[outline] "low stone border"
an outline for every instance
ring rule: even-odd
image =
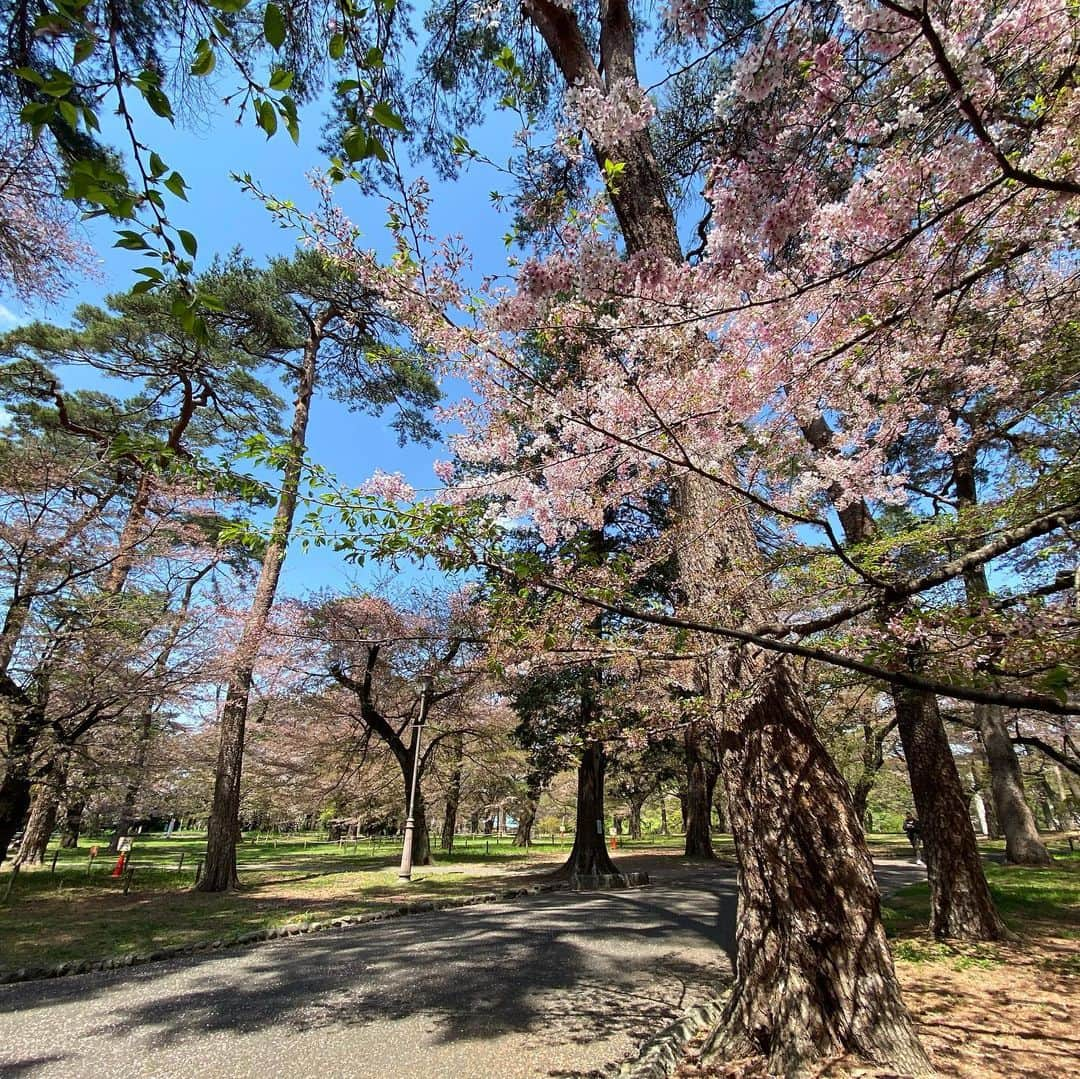
[[[113,970],[229,948],[242,947],[278,939],[338,929],[410,915],[505,901],[529,895],[569,890],[570,882],[552,882],[496,892],[483,893],[458,899],[430,900],[403,903],[385,910],[364,914],[344,916],[321,922],[298,923],[207,941],[159,949],[145,954],[134,954],[97,960],[72,961],[51,967],[27,967],[0,973],[0,985],[56,978],[93,972]],[[629,876],[646,876],[640,873]]]
[[[684,1059],[687,1045],[698,1036],[713,1027],[720,1020],[725,1002],[721,999],[702,1003],[692,1008],[678,1020],[645,1043],[636,1059],[622,1064],[615,1073],[616,1079],[668,1079]]]

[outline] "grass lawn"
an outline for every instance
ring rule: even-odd
[[[294,924],[370,912],[412,900],[461,897],[512,886],[560,864],[571,846],[572,836],[543,836],[527,851],[514,847],[509,837],[458,837],[452,859],[435,850],[435,866],[415,868],[413,883],[403,886],[396,880],[401,841],[392,837],[342,845],[324,842],[322,835],[246,837],[237,854],[243,890],[235,894],[211,895],[192,891],[196,868],[205,853],[205,833],[136,836],[131,861],[135,871],[126,895],[123,881],[110,876],[115,859],[106,854],[107,838],[87,837],[76,850],[60,850],[54,872],[50,864],[55,848],[50,848],[45,867],[25,868],[14,881],[8,901],[0,907],[0,971],[119,956]],[[672,865],[681,864],[682,837],[653,835],[636,841],[620,837],[616,854],[671,854]],[[895,932],[925,920],[925,886],[895,899],[886,913]],[[911,856],[904,836],[872,835],[871,846],[881,856]],[[1019,880],[1011,870],[991,865],[990,877],[1014,882],[1000,900],[1007,918]],[[720,857],[733,856],[731,836],[716,835],[713,844]],[[0,899],[12,878],[6,866],[0,873]],[[90,866],[89,851],[96,844],[100,853]]]
[[[54,872],[51,868],[52,848],[44,867],[24,868],[14,882],[7,904],[0,906],[0,970],[127,955],[280,926],[375,911],[404,901],[460,897],[514,884],[507,882],[542,870],[565,857],[566,845],[547,843],[522,852],[505,838],[459,840],[452,859],[414,869],[412,884],[402,886],[397,879],[401,843],[390,838],[344,845],[323,842],[321,836],[268,838],[245,842],[237,854],[242,891],[217,896],[193,891],[195,870],[205,851],[205,832],[169,836],[137,836],[131,860],[135,870],[126,895],[123,880],[110,877],[115,858],[106,854],[107,838],[88,838],[74,851],[60,851]],[[9,871],[0,874],[0,898],[12,879]],[[89,852],[97,844],[100,852],[91,866]]]

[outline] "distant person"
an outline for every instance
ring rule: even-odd
[[[921,827],[917,818],[911,814],[908,814],[903,825],[903,829],[912,847],[916,864],[923,864],[920,855],[921,833]]]

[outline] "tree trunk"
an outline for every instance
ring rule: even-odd
[[[680,823],[681,831],[685,834],[687,830],[689,811],[687,791],[685,784],[679,786],[677,794],[680,811]]]
[[[528,848],[532,842],[531,835],[536,816],[536,803],[529,801],[522,807],[512,845],[516,847]]]
[[[662,795],[660,802],[660,828],[662,836],[667,836],[670,834],[667,814],[666,797]]]
[[[66,781],[66,755],[62,751],[57,753],[36,790],[33,799],[30,814],[19,850],[15,860],[16,865],[41,865],[45,861],[48,844],[55,828],[59,806]]]
[[[558,872],[569,876],[572,882],[576,879],[588,884],[589,878],[619,874],[609,855],[604,832],[604,778],[606,767],[606,756],[602,742],[590,741],[585,745],[578,770],[576,828],[574,844],[567,860]]]
[[[85,795],[80,794],[72,800],[68,801],[65,807],[65,812],[61,835],[60,846],[65,849],[77,849],[81,830],[82,820],[88,800]]]
[[[642,814],[643,802],[639,800],[633,799],[629,802],[630,809],[629,816],[629,834],[631,839],[638,840],[642,839]]]
[[[412,847],[412,865],[431,865],[432,861],[425,806],[423,795],[423,785],[425,758],[421,753],[420,767],[416,774],[415,801],[412,805],[414,825]],[[396,745],[391,745],[399,764],[403,780],[405,817],[408,817],[413,791],[412,783],[414,771],[414,763],[418,750],[422,727],[413,723],[410,744],[405,748],[398,739]]]
[[[711,791],[716,779],[710,781],[709,768],[703,756],[701,731],[697,722],[691,722],[685,729],[684,742],[686,757],[687,791],[685,829],[685,856],[710,860],[715,857],[711,840]]]
[[[1044,866],[1051,864],[1051,858],[1038,833],[1033,816],[1025,798],[1022,773],[1005,721],[1004,710],[997,705],[975,704],[974,714],[989,766],[992,793],[996,819],[1006,839],[1006,861],[1019,865]]]
[[[447,854],[452,853],[455,839],[457,815],[459,810],[462,778],[463,746],[462,736],[458,734],[451,739],[451,751],[452,767],[448,784],[446,798],[441,841],[441,850]]]
[[[845,1050],[888,1065],[890,1070],[913,1075],[932,1071],[903,1005],[880,918],[879,899],[872,866],[846,783],[815,734],[812,718],[784,661],[778,661],[766,687],[738,730],[726,732],[722,770],[739,864],[740,897],[737,930],[736,984],[721,1023],[705,1045],[703,1056],[733,1058],[764,1054],[770,1075],[801,1075],[809,1062]]]
[[[1045,866],[1051,864],[1051,858],[1038,833],[1034,818],[1024,796],[1024,784],[1019,762],[1006,725],[1003,707],[977,703],[974,707],[974,716],[989,766],[996,819],[1006,838],[1006,860],[1015,864]],[[953,474],[957,503],[962,506],[976,506],[978,495],[973,452],[953,457]],[[978,613],[991,594],[985,570],[981,565],[964,572],[965,594],[973,610]],[[974,538],[970,546],[977,546],[983,539]]]
[[[931,896],[930,930],[936,939],[999,940],[1008,934],[994,907],[984,875],[964,792],[934,695],[898,686],[893,692],[901,741],[907,764],[924,846]]]
[[[41,732],[44,728],[44,718],[35,710],[21,714],[19,709],[9,723],[6,752],[3,764],[3,775],[0,779],[0,863],[7,857],[12,839],[23,823],[30,808],[32,784],[31,774],[33,752]]]
[[[317,357],[323,333],[335,312],[329,307],[312,320],[298,380],[281,490],[253,601],[231,664],[224,707],[221,714],[219,751],[208,831],[207,852],[204,873],[197,887],[204,892],[228,891],[240,886],[236,866],[236,841],[241,792],[241,777],[248,704],[258,654],[275,597],[291,531],[299,493],[310,408],[316,384]]]
[[[134,811],[143,780],[146,761],[152,734],[153,713],[148,709],[140,719],[135,750],[116,827],[110,839],[108,850],[111,855],[117,853],[119,841],[122,837],[127,836],[134,821]]]
[[[862,823],[866,822],[868,799],[878,774],[884,763],[884,743],[886,738],[896,725],[895,717],[882,728],[877,728],[868,720],[863,721],[863,737],[862,770],[852,790],[852,798],[857,818]],[[860,517],[860,522],[866,518]]]
[[[722,763],[739,865],[740,909],[737,928],[737,983],[723,1022],[711,1041],[712,1051],[764,1052],[772,1069],[790,1074],[840,1050],[850,1050],[897,1070],[931,1071],[901,999],[882,925],[871,861],[844,782],[815,733],[811,717],[787,663],[730,645],[708,667],[704,689],[723,728],[726,753]],[[680,480],[673,500],[679,580],[687,604],[700,617],[753,625],[770,619],[767,597],[759,594],[765,575],[747,509],[694,473]],[[594,61],[574,11],[549,0],[526,0],[522,9],[541,34],[568,87],[578,84],[604,93],[624,79],[637,81],[634,23],[627,0],[610,0],[600,8],[600,64]],[[612,145],[591,147],[601,170],[607,158],[624,165],[618,184],[607,187],[628,252],[683,263],[677,227],[648,130],[640,130]]]
[[[541,793],[540,785],[530,778],[527,785],[526,797],[519,816],[517,828],[512,845],[518,847],[528,847],[531,843],[531,834],[535,821]]]

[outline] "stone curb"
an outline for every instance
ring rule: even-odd
[[[715,1000],[700,1004],[690,1009],[679,1019],[644,1044],[636,1059],[622,1064],[614,1074],[619,1079],[668,1079],[684,1059],[686,1047],[695,1037],[714,1026],[720,1020],[724,1006],[724,1000]]]
[[[143,954],[134,954],[97,960],[72,961],[51,967],[20,968],[0,973],[0,985],[14,984],[131,967],[223,949],[249,946],[283,938],[334,930],[411,915],[506,901],[530,895],[570,890],[569,882],[553,882],[497,892],[484,893],[459,899],[441,900],[424,900],[401,904],[383,911],[341,917],[321,922],[296,923],[193,944],[168,947]]]

